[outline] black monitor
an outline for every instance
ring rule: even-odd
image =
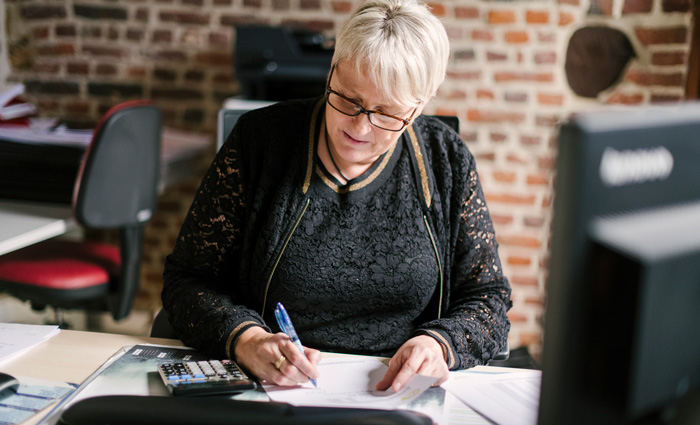
[[[672,106],[642,107],[631,110],[590,112],[575,116],[560,127],[549,274],[547,288],[542,366],[543,373],[538,424],[542,425],[679,423],[700,425],[700,414],[696,408],[700,392],[700,104],[686,103]]]

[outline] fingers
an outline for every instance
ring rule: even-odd
[[[449,378],[449,370],[443,356],[442,348],[433,338],[426,336],[418,336],[408,341],[401,347],[390,361],[388,370],[383,378],[377,385],[377,390],[387,390],[390,386],[393,391],[397,392],[416,374],[427,376],[435,377],[436,381],[433,385],[439,385],[444,382]]]
[[[236,361],[249,372],[260,379],[282,386],[292,386],[308,382],[310,377],[318,378],[318,371],[316,367],[321,357],[321,353],[317,350],[307,348],[306,352],[311,361],[306,358],[284,333],[271,334],[259,327],[253,327],[243,333],[239,339],[234,351]]]
[[[278,370],[285,377],[294,381],[294,385],[308,382],[309,378],[318,379],[319,373],[316,366],[320,360],[321,354],[318,350],[306,348],[303,354],[292,342],[287,339],[279,345],[281,355],[285,357],[286,361],[282,362]],[[306,357],[310,355],[314,362]]]

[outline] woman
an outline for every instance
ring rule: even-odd
[[[444,78],[450,47],[443,25],[424,6],[412,0],[372,0],[359,8],[338,33],[325,95],[321,98],[284,102],[248,113],[239,120],[204,179],[181,230],[173,253],[167,258],[164,275],[163,306],[184,343],[217,356],[232,358],[256,377],[281,385],[294,385],[318,377],[319,350],[393,357],[378,388],[399,390],[415,372],[434,377],[437,385],[448,379],[449,371],[488,362],[505,344],[510,325],[506,313],[511,305],[509,283],[502,273],[493,228],[470,151],[456,133],[437,120],[420,114]],[[305,357],[276,326],[273,312],[276,302],[283,302],[305,347]]]

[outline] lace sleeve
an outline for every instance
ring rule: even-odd
[[[425,323],[420,329],[431,334],[454,351],[449,353],[448,365],[453,369],[462,369],[485,363],[496,355],[505,345],[510,327],[510,323],[506,313],[511,306],[509,284],[502,271],[494,229],[475,168],[470,166],[467,178],[467,191],[461,198],[458,236],[451,268],[450,304],[444,318]]]
[[[241,305],[236,300],[239,258],[242,245],[242,224],[246,206],[240,147],[234,140],[241,139],[234,134],[217,155],[204,178],[181,228],[173,253],[167,257],[164,270],[163,307],[168,312],[170,321],[183,343],[218,357],[228,356],[228,348],[233,344],[232,337],[235,330],[238,335],[248,327],[262,324],[263,320],[257,313]]]

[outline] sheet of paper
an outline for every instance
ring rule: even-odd
[[[62,399],[76,389],[78,385],[62,382],[50,381],[18,376],[16,377],[20,382],[20,386],[17,394],[11,395],[0,399],[0,423],[5,424],[18,424],[41,412],[43,410]]]
[[[274,385],[264,385],[265,391],[272,400],[296,405],[338,407],[358,407],[382,409],[394,409],[413,401],[435,382],[435,378],[416,375],[397,393],[392,390],[380,391],[376,390],[376,385],[382,378],[389,367],[377,358],[357,357],[332,357],[324,358],[319,364],[320,377],[318,381],[318,388],[314,388],[310,383],[295,387],[282,387]]]
[[[470,408],[497,424],[520,425],[533,425],[537,423],[541,378],[541,371],[531,370],[525,370],[521,372],[487,372],[478,370],[451,374],[450,379],[441,386],[449,391]]]
[[[0,364],[15,357],[59,333],[60,329],[56,326],[42,325],[32,325],[9,323],[0,323]]]

